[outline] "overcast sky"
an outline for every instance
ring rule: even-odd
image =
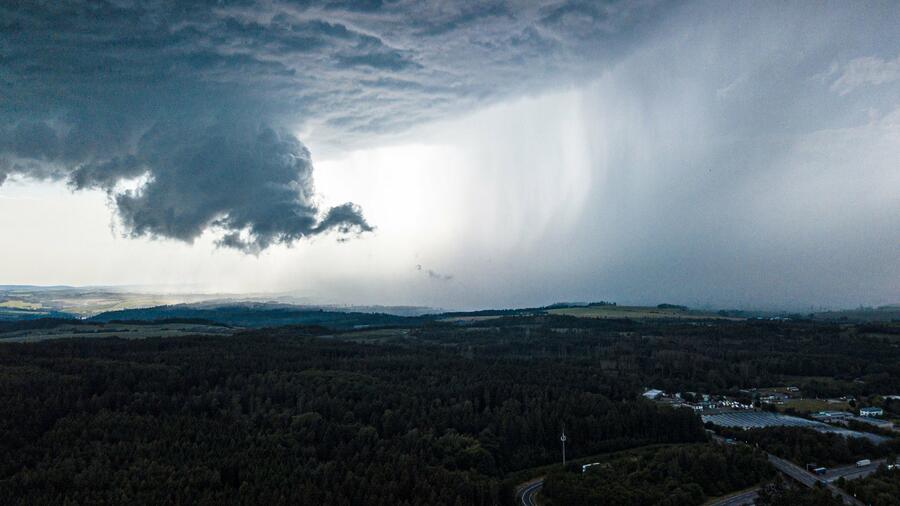
[[[672,302],[721,307],[849,307],[900,302],[900,2],[882,2],[430,1],[68,1],[3,3],[0,16],[0,284],[167,285],[217,292],[293,292],[322,302],[430,305],[451,308],[517,306],[597,299],[634,303]]]

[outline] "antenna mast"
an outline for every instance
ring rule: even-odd
[[[562,447],[562,462],[564,468],[566,464],[566,445],[567,437],[564,430],[564,427],[563,427],[560,439]]]

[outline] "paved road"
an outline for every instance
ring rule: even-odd
[[[854,465],[845,466],[828,470],[824,476],[824,479],[829,482],[833,482],[842,477],[848,480],[863,478],[876,471],[879,466],[887,459],[878,459],[872,461],[872,464],[861,468]]]
[[[780,458],[771,454],[768,454],[768,461],[779,471],[791,478],[810,488],[814,487],[819,480],[816,476],[809,473],[798,466],[786,460]]]
[[[808,472],[796,465],[788,461],[769,454],[768,457],[770,463],[780,471],[808,487],[812,488],[817,482],[822,484],[828,488],[832,493],[840,496],[845,504],[853,506],[866,506],[862,502],[849,495],[844,491],[824,479],[822,479]]]
[[[758,496],[758,488],[721,499],[711,504],[718,506],[746,506],[755,504],[755,501]]]
[[[540,491],[543,486],[543,477],[536,480],[525,485],[519,492],[520,504],[523,506],[536,506],[535,496]]]

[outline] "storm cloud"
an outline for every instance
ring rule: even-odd
[[[807,308],[814,303],[840,306],[897,302],[900,273],[900,58],[900,3],[773,2],[541,0],[535,1],[173,1],[81,0],[0,4],[0,206],[11,243],[8,278],[55,283],[194,279],[215,287],[240,275],[239,290],[314,288],[334,300],[452,307],[535,306],[562,299]],[[169,238],[198,246],[118,240],[107,233],[103,194],[126,236]],[[88,222],[98,226],[73,271],[69,251],[41,260],[58,242],[82,240]],[[334,237],[291,251],[274,246],[322,236]],[[211,241],[225,248],[262,255],[207,254]],[[133,269],[134,258],[160,262],[155,268]]]
[[[351,145],[370,136],[396,132],[518,92],[543,89],[551,80],[564,80],[586,72],[590,63],[614,58],[621,41],[637,32],[655,8],[652,4],[577,2],[368,2],[148,2],[74,0],[54,2],[28,1],[0,6],[0,56],[2,107],[0,117],[0,185],[10,177],[65,181],[74,190],[97,188],[106,190],[128,235],[171,238],[190,242],[208,230],[219,235],[218,244],[251,252],[331,231],[347,236],[373,230],[358,206],[348,203],[326,210],[318,206],[310,154],[296,133],[307,130],[328,145]],[[122,183],[135,181],[141,185],[125,189]]]

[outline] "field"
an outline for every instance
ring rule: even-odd
[[[119,288],[89,287],[82,288],[70,287],[40,287],[5,285],[0,286],[0,309],[31,311],[63,312],[83,317],[87,317],[108,311],[208,300],[212,295],[184,294],[177,294],[130,292]]]
[[[0,303],[0,307],[5,308],[28,310],[34,310],[41,309],[42,305],[39,303],[34,303],[26,301],[20,300],[7,300]]]
[[[409,329],[402,329],[389,328],[385,329],[364,330],[339,334],[340,339],[360,343],[372,343],[370,344],[390,342],[395,339],[408,337],[409,333]],[[335,337],[325,335],[324,337]]]
[[[789,385],[795,385],[801,388],[806,395],[811,386],[817,386],[820,391],[822,389],[834,392],[827,394],[818,394],[819,397],[838,395],[842,395],[848,392],[852,392],[854,388],[854,382],[826,376],[792,376],[786,375],[781,377],[781,383]],[[810,396],[817,396],[815,393]]]
[[[471,323],[501,318],[504,315],[488,315],[484,316],[456,316],[444,318],[437,320],[443,322],[456,323]]]
[[[850,410],[849,404],[843,401],[839,402],[831,403],[823,399],[791,399],[784,402],[780,407],[784,409],[791,408],[800,413],[811,413],[823,411],[843,411]]]
[[[738,320],[738,318],[726,317],[707,312],[672,308],[665,308],[634,306],[589,306],[587,307],[573,307],[550,309],[548,313],[559,315],[564,315],[587,318],[620,318],[643,319],[707,319]]]
[[[194,335],[229,335],[236,330],[222,326],[187,323],[166,323],[164,324],[128,324],[64,325],[46,329],[37,329],[0,333],[0,342],[35,342],[53,339],[76,338],[104,338],[117,337],[125,339],[141,339],[149,337],[172,337]]]

